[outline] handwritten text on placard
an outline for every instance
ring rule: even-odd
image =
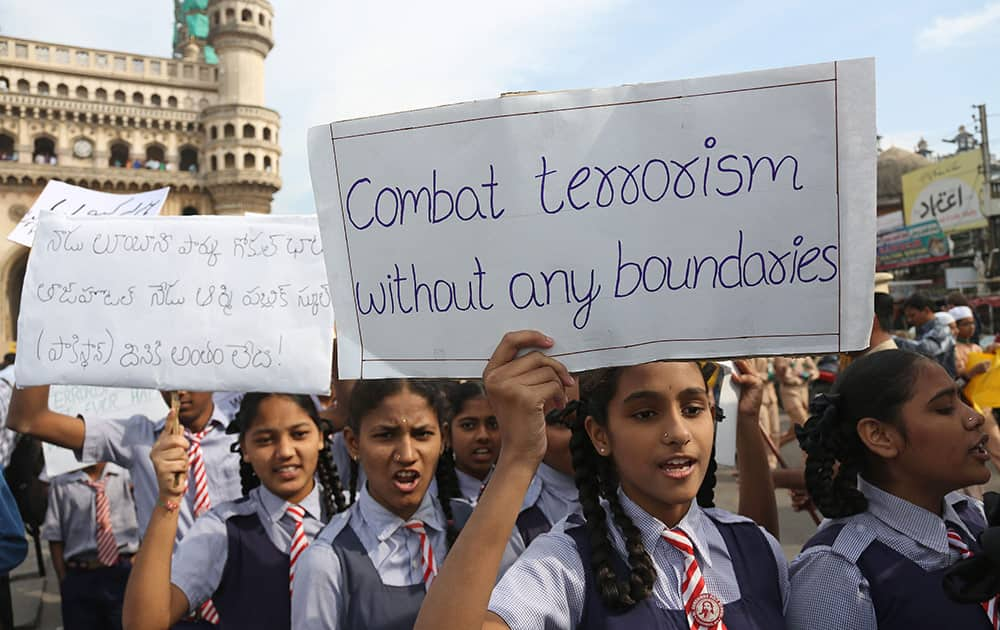
[[[690,81],[601,90],[519,96],[337,123],[311,130],[310,161],[336,311],[345,315],[337,322],[343,376],[472,376],[479,372],[503,331],[538,327],[558,341],[554,352],[575,369],[653,359],[837,351],[864,347],[868,340],[874,244],[874,151],[874,73],[870,59]]]
[[[332,347],[332,311],[315,217],[183,217],[83,219],[48,215],[42,217],[24,284],[19,330],[18,380],[22,384],[58,383],[189,389],[200,391],[283,391],[307,393],[327,391]]]
[[[32,206],[8,237],[10,240],[31,248],[35,234],[40,213],[47,212],[71,216],[129,216],[134,217],[158,215],[169,193],[169,188],[165,188],[133,194],[115,194],[96,191],[72,185],[56,180],[50,180]]]

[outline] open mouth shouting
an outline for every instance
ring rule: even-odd
[[[395,488],[402,493],[407,494],[414,492],[417,488],[421,476],[418,471],[411,469],[405,469],[396,472],[392,477]]]

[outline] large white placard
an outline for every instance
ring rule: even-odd
[[[281,391],[293,393],[328,392],[332,342],[332,313],[316,217],[215,217],[83,218],[45,214],[41,218],[25,278],[19,321],[19,350],[15,376],[21,386],[51,383],[207,391]]]
[[[339,366],[343,377],[435,376],[466,377],[479,374],[504,330],[539,328],[557,341],[552,353],[574,370],[655,359],[836,352],[866,348],[870,331],[875,253],[875,138],[874,61],[866,59],[701,79],[606,89],[524,95],[334,123],[309,131],[310,167],[338,320]]]
[[[154,422],[165,416],[168,409],[159,391],[149,390],[79,386],[59,386],[50,387],[49,406],[52,410],[69,415],[81,415],[86,419],[103,417],[108,418],[124,418],[136,415],[144,415]],[[79,462],[72,451],[47,443],[43,443],[45,462],[45,474],[50,478],[69,472],[81,469],[96,462],[91,461]]]
[[[150,191],[131,194],[111,194],[75,186],[56,180],[50,180],[35,202],[7,238],[12,241],[31,248],[35,235],[40,213],[47,212],[71,216],[151,216],[159,214],[170,190],[169,187]]]

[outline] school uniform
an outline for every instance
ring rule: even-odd
[[[220,618],[219,628],[265,628],[270,630],[290,627],[290,568],[292,555],[296,557],[295,572],[302,557],[297,541],[296,518],[290,511],[293,506],[260,485],[243,498],[217,506],[196,521],[174,552],[170,579],[187,597],[193,616],[210,598]],[[300,504],[301,525],[307,542],[314,540],[324,525],[319,485]]]
[[[959,604],[949,599],[941,586],[944,571],[961,557],[961,552],[949,544],[948,529],[953,530],[974,554],[979,550],[975,538],[986,526],[981,504],[957,492],[945,496],[942,515],[937,515],[882,490],[859,478],[858,487],[868,500],[868,510],[854,516],[824,522],[821,528],[806,544],[791,566],[792,597],[787,616],[790,629],[883,630],[923,628],[992,628],[982,607],[976,604]]]
[[[482,490],[485,486],[485,482],[456,468],[455,471],[458,481],[460,496],[474,506],[477,503]]]
[[[684,612],[685,601],[681,586],[686,572],[685,554],[664,537],[666,526],[634,503],[619,488],[618,497],[626,514],[633,520],[658,574],[651,595],[626,611],[610,611],[601,600],[593,569],[589,533],[579,516],[573,515],[536,539],[516,563],[506,573],[491,595],[489,610],[501,617],[511,628],[544,628],[548,630],[567,630],[583,628],[690,629],[692,625]],[[788,599],[788,572],[782,549],[772,536],[748,519],[719,509],[701,509],[694,501],[677,527],[687,536],[704,580],[704,590],[722,602],[724,623],[731,630],[747,629],[778,630],[784,628],[783,611]],[[605,504],[607,523],[615,553],[613,561],[619,579],[628,579],[624,539]]]
[[[75,454],[80,461],[109,461],[129,470],[133,481],[140,536],[144,533],[159,494],[157,478],[150,458],[150,451],[165,426],[165,417],[154,423],[146,416],[137,415],[124,419],[110,419],[98,418],[86,419],[84,447]],[[240,458],[231,451],[231,446],[237,441],[237,436],[225,434],[231,418],[213,406],[213,411],[200,445],[207,478],[208,506],[217,505],[240,498],[242,493],[239,469]],[[198,504],[198,485],[192,481],[188,486],[186,500],[181,502],[176,540],[181,540],[196,518],[194,506]]]
[[[549,531],[554,524],[559,522],[568,515],[580,511],[577,487],[573,478],[543,463],[539,467],[528,489],[514,529],[519,536],[522,551],[538,536]]]
[[[428,561],[431,556],[435,567],[443,562],[447,549],[446,518],[435,496],[428,491],[410,521],[405,521],[383,507],[363,487],[356,503],[348,510],[334,517],[299,560],[292,600],[292,627],[297,630],[369,628],[373,630],[408,630],[413,627],[428,585]],[[420,523],[423,533],[406,526]]]
[[[139,538],[135,507],[131,491],[131,481],[127,471],[109,462],[96,482],[82,470],[58,476],[50,481],[48,509],[40,533],[44,540],[63,543],[63,556],[66,566],[66,575],[60,586],[63,624],[67,630],[121,628],[121,613],[132,557],[138,550]],[[106,518],[112,538],[107,538],[107,532],[100,532],[102,518]]]

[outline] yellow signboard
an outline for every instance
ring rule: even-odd
[[[981,193],[983,189],[982,156],[981,151],[974,150],[960,153],[925,167],[909,172],[902,176],[903,201],[906,226],[936,219],[944,231],[949,233],[984,227],[988,224],[981,210]]]

